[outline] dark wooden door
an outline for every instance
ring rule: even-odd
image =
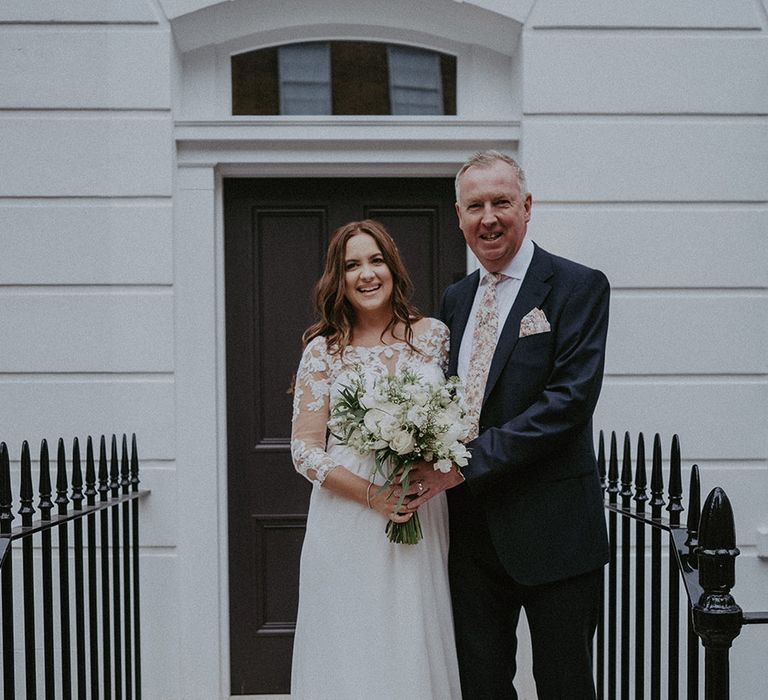
[[[337,227],[351,220],[374,218],[384,223],[396,241],[415,283],[415,302],[427,315],[436,315],[441,293],[447,284],[463,276],[466,265],[465,243],[455,220],[453,182],[443,178],[396,179],[296,179],[229,179],[224,181],[227,376],[231,689],[233,694],[288,693],[292,644],[298,597],[298,566],[311,485],[293,470],[289,450],[292,399],[290,385],[301,354],[301,334],[312,320],[311,291],[321,272],[328,238]]]

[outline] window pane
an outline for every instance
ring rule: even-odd
[[[360,114],[375,115],[390,114],[390,100],[388,82],[387,44],[341,41],[332,43],[331,53],[333,84],[332,90],[333,114],[340,115],[349,115]]]
[[[277,74],[277,48],[269,48],[233,56],[231,61],[232,75],[232,115],[274,115],[279,114],[279,94]]]
[[[278,72],[280,84],[280,113],[287,115],[326,115],[331,113],[330,58],[330,46],[326,43],[308,43],[283,46],[278,48]]]
[[[301,43],[252,51],[231,57],[233,115],[283,114],[288,115],[369,115],[406,114],[456,115],[456,57],[416,48],[361,41],[334,41]]]
[[[439,55],[434,52],[403,46],[389,46],[388,50],[389,60],[389,72],[391,103],[391,113],[400,115],[415,114],[437,115],[443,113],[442,81],[441,76]]]

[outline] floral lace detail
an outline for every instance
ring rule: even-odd
[[[306,346],[298,368],[294,390],[293,421],[291,443],[291,453],[296,470],[310,480],[321,484],[332,469],[340,465],[327,454],[327,427],[330,409],[330,397],[336,385],[343,382],[343,375],[353,368],[361,365],[383,373],[394,374],[409,366],[436,364],[443,374],[447,370],[449,333],[446,326],[436,319],[427,319],[429,325],[411,341],[421,354],[414,351],[403,341],[370,347],[352,346],[346,349],[343,356],[329,353],[324,338],[316,337]]]

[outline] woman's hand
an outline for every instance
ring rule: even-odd
[[[390,485],[383,486],[372,484],[368,493],[370,494],[369,503],[370,507],[379,512],[393,522],[398,523],[403,523],[408,521],[413,515],[415,511],[407,509],[407,500],[403,501],[399,508],[395,511],[399,498],[399,489]]]

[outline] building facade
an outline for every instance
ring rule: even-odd
[[[143,504],[143,638],[145,698],[222,698],[240,690],[232,676],[231,592],[239,583],[231,577],[232,505],[243,497],[231,475],[233,357],[229,308],[242,293],[266,305],[258,272],[243,287],[231,288],[227,264],[228,181],[283,182],[284,195],[265,195],[262,210],[288,212],[295,181],[441,179],[446,183],[469,153],[492,147],[520,156],[535,200],[530,235],[547,249],[604,270],[613,288],[606,377],[595,423],[608,430],[680,435],[685,466],[700,464],[704,490],[723,485],[735,506],[739,556],[735,594],[744,609],[766,609],[768,602],[768,139],[768,13],[764,0],[733,0],[729,3],[532,0],[288,0],[279,4],[265,0],[80,0],[7,1],[0,6],[0,233],[2,438],[14,450],[24,440],[136,431],[149,499]],[[232,115],[232,56],[267,47],[329,41],[366,41],[426,49],[455,58],[455,115]],[[735,640],[734,697],[755,697],[768,636],[753,626]],[[299,338],[281,337],[277,346],[260,342],[262,311],[244,332],[258,351],[298,358]],[[261,453],[284,450],[286,427],[273,430],[261,411]],[[252,252],[260,271],[277,264],[283,251],[298,256],[290,241]],[[275,405],[275,416],[289,415],[288,398],[255,388],[248,397]],[[260,366],[253,387],[265,387],[266,365]]]

